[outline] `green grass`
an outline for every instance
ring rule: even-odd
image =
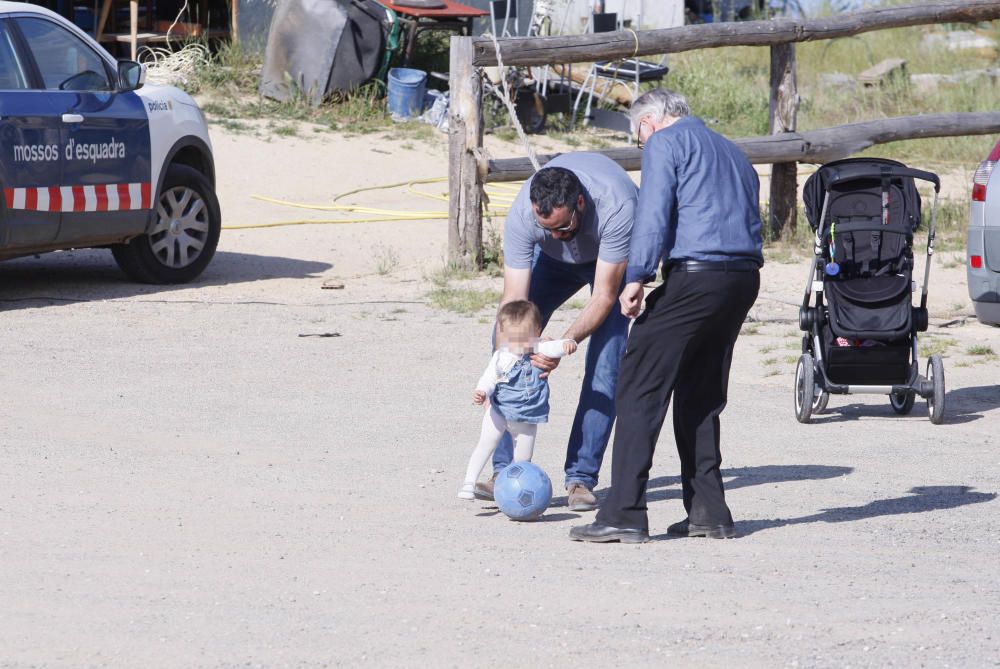
[[[383,276],[387,275],[397,268],[400,262],[400,258],[395,248],[379,244],[374,247],[372,252],[376,263],[375,268],[378,275]]]
[[[957,345],[958,341],[949,337],[942,337],[926,335],[918,341],[918,345],[921,357],[926,358],[934,354],[942,355],[946,354],[949,349]]]
[[[668,86],[677,90],[687,96],[693,114],[701,117],[713,128],[731,137],[739,137],[768,134],[769,104],[768,100],[769,74],[768,49],[740,48],[702,50],[682,53],[672,57]]]
[[[241,121],[227,118],[215,120],[210,121],[211,125],[216,125],[223,128],[232,133],[237,134],[254,134],[255,132],[253,127]]]
[[[438,288],[445,288],[449,286],[452,281],[473,279],[477,276],[477,272],[464,263],[448,261],[442,267],[432,271],[424,277]]]
[[[484,225],[483,236],[483,265],[485,273],[492,276],[502,276],[504,264],[503,247],[503,236],[491,217],[487,219]]]
[[[990,345],[973,345],[967,348],[966,353],[973,356],[994,357],[996,354]]]
[[[501,295],[499,291],[491,289],[481,289],[446,287],[441,287],[433,290],[428,296],[431,303],[435,308],[466,315],[472,315],[488,307],[495,306],[499,301]]]

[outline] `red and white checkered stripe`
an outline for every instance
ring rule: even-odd
[[[127,184],[115,184],[79,186],[8,188],[4,190],[8,209],[47,212],[96,212],[147,209],[152,208],[151,183],[129,183]]]

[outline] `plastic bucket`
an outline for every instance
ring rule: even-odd
[[[393,117],[406,118],[418,116],[422,113],[426,86],[427,73],[423,71],[407,68],[391,68],[388,74],[388,110]]]

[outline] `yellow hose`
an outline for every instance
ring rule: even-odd
[[[408,216],[416,216],[419,218],[438,215],[442,212],[436,211],[423,211],[401,212],[394,210],[381,209],[352,205],[319,205],[300,203],[272,198],[266,196],[252,195],[252,198],[257,200],[290,207],[314,210],[355,212],[391,216],[399,215]]]
[[[423,220],[447,220],[448,214],[444,213],[431,217],[408,219],[397,217],[389,217],[358,219],[326,219],[287,221],[239,226],[222,226],[226,230],[238,230],[255,229],[317,224],[323,225],[338,224],[370,223],[379,222],[398,222],[408,220],[418,221]]]
[[[361,206],[357,205],[333,204],[325,205],[301,203],[260,195],[252,194],[253,199],[278,205],[318,211],[335,211],[348,213],[369,214],[374,217],[351,219],[326,219],[283,221],[259,224],[235,226],[222,226],[226,230],[243,230],[316,224],[320,225],[435,220],[446,220],[450,217],[448,211],[402,211]],[[415,189],[415,185],[439,183],[447,182],[448,177],[436,177],[360,188],[335,195],[333,203],[350,195],[378,190],[386,190],[405,187],[407,193],[436,201],[450,202],[447,194],[428,193]],[[506,216],[515,197],[508,193],[497,193],[496,189],[511,191],[520,189],[521,184],[491,184],[485,192],[491,203],[496,202],[509,206],[494,207],[488,206],[485,212],[491,216],[498,217]]]

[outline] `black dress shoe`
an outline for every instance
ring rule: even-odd
[[[618,528],[595,523],[570,528],[570,539],[576,541],[601,542],[642,543],[649,541],[648,530],[625,528]]]
[[[674,537],[685,537],[689,538],[700,537],[704,537],[717,539],[734,538],[737,534],[736,529],[734,524],[713,525],[700,525],[691,523],[686,519],[668,527],[667,534]]]

